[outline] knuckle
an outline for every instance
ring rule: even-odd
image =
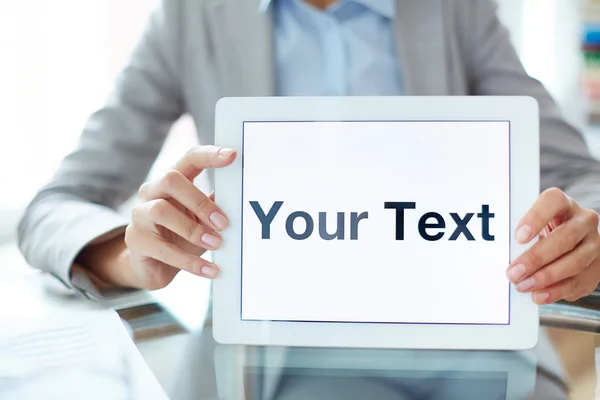
[[[594,267],[597,272],[600,267],[598,263],[598,258],[600,254],[600,238],[596,238],[589,241],[585,244],[585,255],[582,255],[582,258],[585,258],[586,264],[589,267]]]
[[[205,167],[210,168],[214,168],[217,164],[219,148],[215,146],[209,145],[205,146],[204,145],[203,151],[205,155]]]
[[[549,297],[547,301],[545,302],[546,304],[551,303],[553,303],[561,299],[562,298],[560,290],[556,289],[554,290],[549,291]]]
[[[186,156],[190,156],[193,157],[199,154],[211,156],[215,156],[218,155],[219,147],[211,145],[199,145],[192,147],[186,154]]]
[[[186,265],[184,269],[189,272],[194,272],[194,269],[195,261],[192,257],[188,257],[186,261]]]
[[[143,288],[150,290],[156,290],[161,289],[168,285],[173,279],[175,275],[170,265],[155,259],[153,263],[154,268],[149,268],[147,271],[147,281]]]
[[[569,294],[573,295],[574,294],[579,293],[580,289],[580,283],[579,279],[571,278],[569,281],[568,288]]]
[[[126,227],[125,232],[125,238],[124,236],[125,245],[129,248],[131,248],[135,246],[137,234],[136,230],[134,226],[130,224]]]
[[[192,147],[183,155],[179,161],[179,164],[187,166],[193,165],[193,161],[196,157],[200,146],[196,146]]]
[[[190,155],[194,154],[194,153],[198,152],[198,151],[201,146],[197,145],[192,147],[185,153],[184,157]]]
[[[533,295],[533,298],[537,304],[541,305],[542,304],[546,304],[553,303],[557,301],[561,298],[560,289],[550,289],[545,292],[549,295],[547,299],[541,302],[539,301],[544,299],[540,299],[535,292]]]
[[[597,255],[600,250],[600,235],[596,234],[596,236],[590,243],[590,252],[593,254],[594,258],[595,259]]]
[[[131,209],[131,220],[134,221],[139,221],[143,214],[143,212],[138,204]]]
[[[552,202],[556,202],[557,204],[566,205],[568,204],[568,199],[564,192],[560,189],[556,187],[552,187],[546,190],[545,190],[543,194]]]
[[[161,277],[163,276],[157,278],[149,280],[148,284],[146,285],[146,289],[152,291],[159,290],[164,288],[171,282],[165,277]]]
[[[212,145],[204,145],[206,146],[202,146],[203,151],[207,154],[211,156],[217,156],[219,151],[220,147]]]
[[[188,271],[191,271],[193,266],[194,258],[189,255],[185,254],[180,248],[173,244],[169,242],[163,242],[158,250],[160,257],[165,263],[174,267]]]
[[[571,302],[572,302],[576,301],[582,297],[583,296],[581,296],[577,294],[568,294],[570,295],[563,296],[564,300]]]
[[[593,267],[593,263],[596,258],[597,251],[595,246],[591,243],[587,244],[582,245],[578,255],[579,255],[576,260],[578,271],[581,273],[589,267]]]
[[[581,294],[580,292],[581,297],[585,297],[591,294],[595,290],[596,286],[597,285],[593,285],[593,286],[588,284],[583,288],[582,289]]]
[[[548,268],[546,268],[546,269],[538,273],[535,278],[538,287],[546,287],[556,282],[557,277],[555,272]]]
[[[132,226],[130,225],[128,225],[125,230],[124,240],[127,247],[129,247],[131,241],[132,231],[131,233]]]
[[[159,255],[162,260],[165,260],[166,263],[170,264],[170,261],[173,257],[174,251],[175,253],[174,247],[170,243],[164,242],[159,246],[158,251]]]
[[[142,199],[146,199],[149,197],[151,184],[150,182],[144,182],[140,187],[138,191],[138,197]]]
[[[569,247],[569,250],[573,249],[577,244],[579,240],[580,236],[578,233],[581,227],[576,224],[563,224],[564,233],[563,231],[564,239],[562,242],[565,246]]]
[[[211,168],[215,165],[218,158],[218,154],[219,148],[215,146],[209,145],[199,145],[201,146],[196,146],[190,149],[182,159],[180,163],[190,168]]]
[[[595,285],[594,287],[590,287],[589,285],[584,285],[580,283],[579,285],[578,283],[578,289],[574,291],[569,293],[566,296],[562,297],[566,300],[571,302],[576,301],[590,294],[595,289]]]
[[[158,199],[160,200],[153,201],[149,207],[148,213],[152,220],[157,221],[164,219],[168,210],[168,201],[163,199]]]
[[[597,227],[599,223],[600,219],[598,215],[598,213],[593,210],[589,209],[588,209],[584,211],[584,220],[591,226]]]
[[[166,172],[165,172],[161,180],[162,185],[167,189],[173,189],[177,188],[177,187],[180,182],[180,173],[175,170],[170,170]]]
[[[544,217],[541,213],[537,208],[532,208],[529,212],[529,217],[535,226],[536,225],[542,226],[545,222]]]
[[[529,271],[530,272],[534,271],[538,269],[542,266],[542,256],[540,255],[539,248],[535,246],[528,252],[527,253],[527,261],[525,265],[526,265]]]
[[[191,222],[189,227],[188,230],[188,235],[187,239],[192,243],[196,243],[199,239],[203,233],[203,229],[201,228],[199,224]]]
[[[582,255],[582,258],[578,260],[574,263],[571,266],[572,270],[577,274],[580,274],[586,270],[588,265],[587,262],[587,257],[584,258]]]
[[[196,210],[200,213],[206,212],[207,210],[210,206],[211,202],[208,196],[202,196],[202,198],[196,207]]]
[[[206,161],[209,166],[213,166],[211,165],[214,164],[214,160],[218,158],[220,147],[219,147],[212,145],[203,145],[205,146],[201,146],[201,151],[206,157]]]

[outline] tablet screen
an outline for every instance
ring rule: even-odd
[[[504,275],[510,259],[510,126],[509,121],[347,121],[303,122],[245,122],[243,126],[243,174],[241,320],[366,323],[457,324],[509,324],[509,282]]]

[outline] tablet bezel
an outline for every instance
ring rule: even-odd
[[[493,120],[510,122],[510,184],[511,232],[539,195],[539,111],[537,101],[530,97],[464,97],[285,97],[223,98],[216,105],[215,143],[219,146],[234,148],[239,155],[230,167],[215,170],[215,186],[216,202],[230,218],[230,227],[223,232],[223,247],[214,254],[214,261],[221,269],[221,275],[213,282],[213,331],[215,339],[220,343],[257,345],[439,349],[528,349],[534,347],[538,339],[539,313],[529,294],[521,294],[510,284],[510,325],[401,324],[252,321],[241,321],[241,271],[242,153],[243,123],[253,121],[361,121],[370,120],[411,121],[446,121]],[[520,245],[511,239],[511,261],[517,257],[531,245]]]

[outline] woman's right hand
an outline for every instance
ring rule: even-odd
[[[129,287],[154,290],[164,287],[171,282],[177,273],[182,270],[210,279],[217,278],[219,271],[218,267],[200,257],[207,250],[216,250],[221,246],[222,240],[219,232],[227,227],[229,222],[227,217],[214,202],[214,194],[208,195],[199,190],[192,182],[206,168],[220,168],[228,166],[235,160],[236,154],[234,150],[212,146],[200,146],[193,149],[177,162],[174,168],[167,171],[158,179],[143,184],[139,191],[140,204],[134,207],[125,235],[95,246],[91,246],[82,252],[82,264],[103,280],[114,286]]]

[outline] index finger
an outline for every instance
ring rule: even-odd
[[[187,179],[191,181],[205,169],[210,168],[221,168],[229,165],[236,159],[236,152],[234,149],[208,145],[205,146],[198,146],[193,148],[177,162],[174,168],[183,174]]]
[[[556,217],[560,216],[562,217],[566,216],[572,212],[573,200],[558,188],[550,188],[541,193],[537,200],[532,207],[521,220],[515,232],[515,238],[519,243],[523,244],[527,243],[540,234],[543,229]]]

